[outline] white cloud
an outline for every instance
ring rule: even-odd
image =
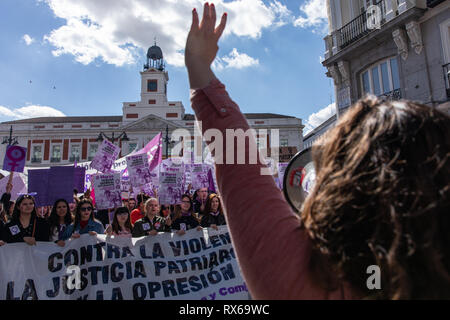
[[[259,60],[251,57],[244,53],[239,53],[237,49],[233,47],[233,49],[228,55],[221,58],[216,58],[213,64],[213,69],[220,71],[226,68],[242,69],[245,68],[259,65]]]
[[[138,61],[143,62],[142,54],[139,50],[147,50],[154,42],[154,37],[158,38],[156,43],[162,48],[164,57],[169,64],[176,66],[184,66],[183,52],[187,35],[191,21],[191,9],[196,7],[201,18],[204,0],[112,0],[106,1],[78,0],[45,0],[57,18],[63,18],[67,23],[51,32],[43,38],[54,47],[53,54],[57,56],[64,54],[72,54],[77,62],[88,64],[96,60],[102,60],[107,63],[120,66]],[[231,1],[219,0],[215,3],[218,18],[224,12],[228,12],[228,23],[223,37],[232,34],[241,37],[246,37],[256,39],[260,37],[263,30],[272,27],[279,27],[293,20],[291,13],[285,6],[276,0],[235,0]]]
[[[303,14],[294,21],[294,26],[302,28],[314,28],[314,31],[318,30],[323,33],[326,33],[328,25],[328,21],[326,0],[307,0],[307,2],[301,6],[300,5],[300,10]]]
[[[308,118],[305,124],[305,129],[304,135],[308,134],[310,132],[315,128],[323,123],[331,117],[336,113],[336,107],[335,103],[332,103],[315,113],[312,113]]]
[[[0,117],[3,118],[2,121],[15,120],[30,118],[41,117],[61,117],[66,115],[64,113],[52,107],[46,106],[34,105],[30,105],[22,107],[15,109],[11,109],[7,107],[0,105]]]
[[[28,47],[30,45],[36,40],[34,39],[27,34],[25,34],[22,38],[25,42]]]

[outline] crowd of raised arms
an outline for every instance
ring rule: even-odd
[[[103,210],[97,210],[89,191],[78,197],[78,191],[74,190],[73,202],[69,203],[64,199],[59,199],[54,202],[53,206],[37,207],[33,195],[20,195],[16,201],[11,201],[12,184],[8,183],[1,199],[0,208],[0,247],[9,243],[24,242],[32,246],[38,241],[53,242],[60,246],[65,246],[67,240],[79,238],[83,234],[95,235],[100,234],[122,237],[136,237],[153,236],[161,232],[174,232],[181,237],[186,231],[192,229],[213,228],[217,230],[218,226],[226,224],[221,202],[219,195],[205,188],[198,189],[192,195],[189,189],[181,198],[180,204],[160,204],[157,197],[152,197],[142,192],[133,197],[122,199],[124,206]]]

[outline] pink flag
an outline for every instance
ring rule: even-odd
[[[150,172],[162,162],[162,132],[160,132],[143,148],[133,154],[136,154],[147,153],[149,161],[149,166]]]

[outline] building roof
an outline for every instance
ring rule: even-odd
[[[63,123],[86,122],[121,122],[123,117],[121,116],[69,116],[67,117],[41,117],[25,119],[10,121],[0,123],[3,124],[16,124],[37,123]]]
[[[25,119],[11,121],[1,122],[0,124],[16,124],[39,123],[67,123],[90,122],[122,122],[123,116],[68,116],[66,117],[41,117]],[[277,114],[267,113],[246,113],[244,114],[247,119],[263,119],[284,118],[288,118],[295,119],[295,117]],[[191,120],[191,121],[195,120],[195,116],[192,114],[185,114],[182,120],[188,121]]]
[[[303,141],[304,141],[315,135],[321,130],[325,127],[331,125],[336,122],[337,118],[336,114],[334,114],[334,115],[315,128],[311,131],[305,136],[303,137]]]

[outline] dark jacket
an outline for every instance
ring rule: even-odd
[[[4,228],[2,234],[3,241],[9,243],[24,242],[23,237],[31,237],[34,229],[34,237],[36,241],[50,241],[50,226],[47,220],[37,217],[32,217],[29,225],[25,230],[22,226],[19,219],[14,219],[7,223]],[[33,225],[36,223],[36,226]]]
[[[210,227],[210,225],[214,225],[213,224],[218,226],[221,225],[226,225],[226,221],[224,216],[223,214],[219,214],[216,216],[213,215],[209,213],[204,215],[203,216],[201,219],[201,223],[200,223],[202,227]]]
[[[171,228],[173,230],[180,230],[180,224],[183,223],[186,225],[186,230],[192,229],[197,227],[199,224],[198,220],[192,215],[188,215],[190,216],[182,216],[177,219],[172,223]]]
[[[71,224],[67,227],[62,236],[62,240],[66,240],[70,238],[73,234],[74,233],[85,234],[91,232],[89,231],[93,231],[99,234],[104,234],[105,230],[101,222],[95,219],[89,219],[88,223],[82,230],[79,222],[75,227],[74,223]]]
[[[155,230],[159,232],[170,232],[170,228],[165,224],[166,220],[165,218],[157,215],[151,220],[146,216],[143,218],[138,220],[134,225],[132,233],[132,237],[140,237],[147,236],[150,231]]]

